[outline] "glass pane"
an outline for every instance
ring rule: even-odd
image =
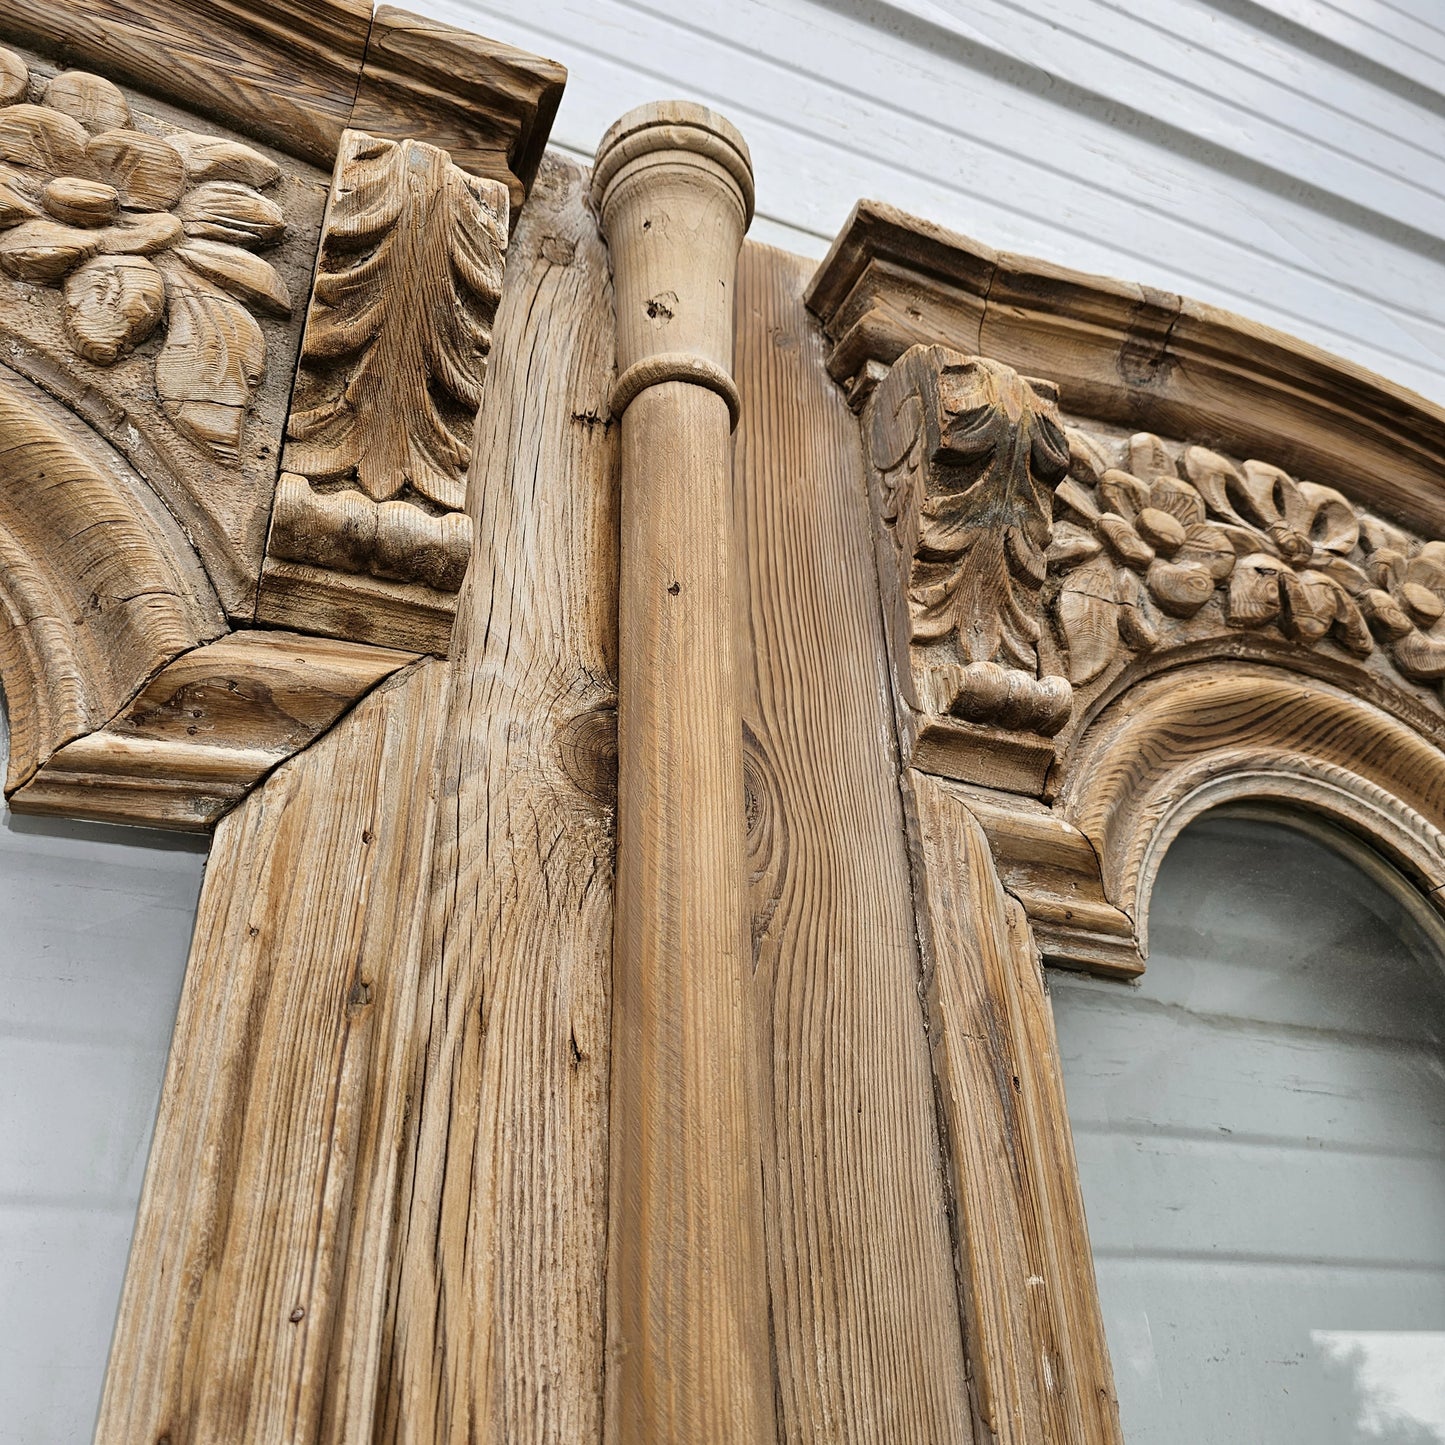
[[[1148,972],[1136,987],[1054,971],[1050,979],[1085,1201],[1128,1445],[1382,1445],[1445,1445],[1445,959],[1438,922],[1421,898],[1352,841],[1310,824],[1212,814],[1184,831],[1165,859],[1152,900]]]
[[[206,841],[155,833],[14,816],[0,804],[0,1445],[72,1445],[92,1435],[197,903]],[[5,735],[0,721],[0,775],[4,769]]]

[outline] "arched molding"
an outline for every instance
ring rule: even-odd
[[[0,663],[9,714],[11,739],[7,791],[13,791],[63,744],[107,722],[166,662],[226,630],[215,591],[184,535],[148,487],[117,454],[36,387],[0,366]]]
[[[1148,903],[1158,867],[1170,843],[1189,822],[1212,807],[1244,801],[1277,803],[1319,813],[1362,837],[1412,875],[1440,906],[1445,880],[1445,754],[1436,742],[1363,697],[1315,677],[1255,662],[1218,659],[1159,673],[1124,691],[1096,716],[1065,761],[1053,812],[1087,839],[1097,856],[1102,893],[1133,921],[1140,957],[1146,956]]]

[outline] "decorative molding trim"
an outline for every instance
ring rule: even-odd
[[[15,812],[80,816],[110,822],[206,832],[272,770],[313,741],[377,684],[418,659],[412,654],[284,632],[236,632],[181,656],[164,667],[107,725],[60,748],[9,800]]]
[[[863,427],[878,537],[879,561],[905,751],[919,766],[967,781],[1038,793],[1055,756],[1051,738],[1067,723],[1073,702],[1070,682],[1055,669],[1044,631],[1040,597],[1050,543],[1054,488],[1069,472],[1069,450],[1050,384],[1027,381],[1005,366],[938,347],[918,347],[905,354],[873,395],[864,414]]]
[[[1103,892],[1135,921],[1141,955],[1146,955],[1148,902],[1157,868],[1169,843],[1192,818],[1227,801],[1267,801],[1321,812],[1370,841],[1419,881],[1437,907],[1445,911],[1445,749],[1369,701],[1330,683],[1248,661],[1215,661],[1177,668],[1135,684],[1099,713],[1066,759],[1054,813],[1089,839],[1098,856]]]
[[[463,510],[474,420],[480,404],[507,243],[508,194],[500,183],[468,176],[435,147],[411,141],[392,142],[349,130],[343,138],[308,311],[257,615],[264,622],[420,650],[446,652],[457,593],[471,552],[471,525]],[[362,605],[352,577],[374,578],[363,596],[391,596],[390,582],[435,594],[420,605],[377,611]]]
[[[536,174],[565,81],[566,70],[555,63],[390,6],[373,9],[366,0],[127,0],[87,0],[83,8],[60,0],[11,0],[0,23],[0,35],[100,71],[329,170],[348,127],[391,139],[416,139],[447,149],[461,168],[502,182],[511,194],[514,220]]]
[[[19,786],[62,745],[104,724],[142,684],[173,657],[226,631],[221,607],[200,563],[175,522],[144,482],[103,441],[37,388],[0,365],[0,667],[10,728],[8,791]]]
[[[1054,380],[1064,413],[1179,437],[1237,456],[1266,457],[1289,473],[1346,491],[1355,502],[1430,537],[1445,537],[1445,410],[1394,383],[1288,335],[1181,296],[997,251],[871,200],[859,204],[811,282],[807,300],[832,345],[828,368],[859,408],[893,363],[912,346],[940,344]]]

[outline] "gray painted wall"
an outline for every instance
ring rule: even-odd
[[[1128,1445],[1445,1445],[1445,953],[1440,922],[1399,882],[1384,883],[1317,839],[1276,823],[1214,816],[1184,831],[1164,861],[1150,911],[1151,958],[1138,987],[1054,973],[1051,983],[1083,1189]]]
[[[203,843],[166,834],[15,817],[6,809],[0,817],[0,1445],[74,1445],[91,1437],[196,907],[205,855]],[[6,742],[0,729],[0,773]]]

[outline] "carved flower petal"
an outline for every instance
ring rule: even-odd
[[[1377,634],[1390,641],[1403,636],[1413,630],[1413,623],[1400,604],[1390,593],[1381,589],[1370,589],[1359,596],[1361,608],[1371,627]]]
[[[1311,514],[1297,483],[1279,467],[1248,459],[1243,465],[1244,495],[1250,507],[1252,520],[1264,528],[1283,527],[1291,532],[1308,535]]]
[[[1046,555],[1049,571],[1060,571],[1098,556],[1101,549],[1099,541],[1088,532],[1067,520],[1054,524],[1051,542]]]
[[[1244,475],[1225,457],[1202,446],[1188,446],[1184,451],[1181,458],[1186,475],[1201,495],[1212,515],[1245,526],[1245,519],[1236,509],[1235,497],[1243,497],[1245,490]]]
[[[96,132],[129,126],[131,119],[129,105],[120,89],[104,77],[81,71],[68,71],[51,79],[43,99],[47,107],[75,118],[89,131]]]
[[[1234,544],[1223,528],[1213,524],[1200,522],[1185,528],[1185,542],[1176,555],[1175,561],[1201,564],[1217,581],[1226,578],[1232,572],[1237,554]]]
[[[266,347],[259,326],[241,303],[167,255],[160,263],[167,281],[169,314],[166,343],[156,362],[156,383],[164,408],[186,434],[227,461],[237,461],[246,412],[264,369]]]
[[[1055,600],[1055,615],[1066,653],[1068,679],[1076,686],[1085,684],[1099,676],[1113,659],[1119,644],[1119,613],[1113,565],[1100,557],[1078,568],[1068,577]]]
[[[1129,441],[1129,472],[1150,484],[1164,476],[1172,477],[1176,474],[1175,465],[1163,443],[1156,435],[1141,432],[1133,435]]]
[[[260,189],[272,184],[280,177],[280,168],[268,158],[248,146],[232,140],[190,133],[181,133],[167,138],[167,143],[182,159],[187,180],[193,183],[216,180],[234,181]]]
[[[1359,542],[1360,524],[1353,505],[1338,491],[1309,482],[1301,482],[1297,485],[1310,517],[1309,535],[1316,548],[1341,556],[1347,556]]]
[[[1067,429],[1066,434],[1070,455],[1069,475],[1079,481],[1091,486],[1096,484],[1102,476],[1111,466],[1111,461],[1100,444],[1087,434],[1073,429]]]
[[[172,214],[160,212],[134,214],[124,217],[120,223],[95,233],[100,239],[100,249],[107,254],[156,254],[180,240],[182,235],[181,223]]]
[[[1286,569],[1280,561],[1267,555],[1257,553],[1241,558],[1231,578],[1226,608],[1226,616],[1231,625],[1242,627],[1262,626],[1274,620],[1281,608],[1280,576]]]
[[[1186,526],[1204,522],[1206,515],[1205,505],[1197,490],[1189,483],[1172,476],[1160,476],[1149,487],[1149,505],[1172,516]]]
[[[1333,632],[1338,641],[1348,650],[1363,658],[1374,650],[1374,640],[1358,605],[1344,590],[1338,590],[1337,595],[1337,609]]]
[[[1100,511],[1093,494],[1071,476],[1061,481],[1055,489],[1055,497],[1058,502],[1084,520],[1092,523],[1097,521]]]
[[[62,176],[50,181],[43,194],[43,206],[56,220],[86,227],[102,226],[114,220],[119,206],[119,198],[115,188],[103,182],[67,176]]]
[[[247,304],[281,316],[290,316],[292,309],[291,298],[283,280],[268,262],[237,247],[214,241],[198,239],[187,241],[176,249],[175,254],[201,276],[217,284]]]
[[[1184,618],[1193,616],[1209,601],[1214,592],[1215,580],[1205,567],[1196,563],[1184,563],[1158,558],[1149,566],[1145,580],[1150,594],[1164,611],[1173,616]]]
[[[62,174],[85,175],[89,172],[85,157],[86,131],[77,121],[56,111],[25,103],[0,109],[0,159],[53,176]]]
[[[163,211],[175,205],[184,190],[184,168],[180,158],[172,147],[160,139],[132,130],[110,130],[94,137],[87,143],[87,154],[95,170],[119,190],[122,205],[133,209]]]
[[[0,47],[0,105],[10,105],[22,99],[27,92],[29,79],[27,66],[21,57],[11,50]]]
[[[1105,513],[1099,519],[1097,525],[1100,534],[1116,557],[1126,565],[1143,570],[1154,560],[1154,550],[1143,540],[1129,523],[1113,513]]]
[[[1328,577],[1318,571],[1304,570],[1300,572],[1285,571],[1280,574],[1280,587],[1283,604],[1280,626],[1285,635],[1308,644],[1316,643],[1330,630],[1338,615],[1341,592]]]
[[[176,209],[188,236],[247,245],[263,245],[278,240],[285,232],[285,220],[280,207],[245,185],[229,181],[213,181],[200,184],[186,194]]]
[[[1128,520],[1132,521],[1144,507],[1149,506],[1149,488],[1146,483],[1130,473],[1117,469],[1109,469],[1104,472],[1098,487],[1099,497],[1107,509]]]
[[[0,229],[8,228],[39,215],[41,211],[17,184],[15,172],[5,167],[0,167]]]
[[[35,282],[54,282],[99,251],[102,232],[83,230],[42,218],[26,221],[0,234],[0,269],[19,279]]]
[[[1404,565],[1400,580],[1427,588],[1445,598],[1445,546],[1438,542],[1430,542],[1423,545]]]
[[[98,365],[108,366],[151,334],[165,312],[165,283],[158,269],[144,258],[132,256],[100,256],[87,262],[65,282],[66,327],[77,352]]]
[[[1393,644],[1391,651],[1397,666],[1404,675],[1416,681],[1431,682],[1445,678],[1445,639],[1433,630],[1428,633],[1413,629],[1399,638]]]

